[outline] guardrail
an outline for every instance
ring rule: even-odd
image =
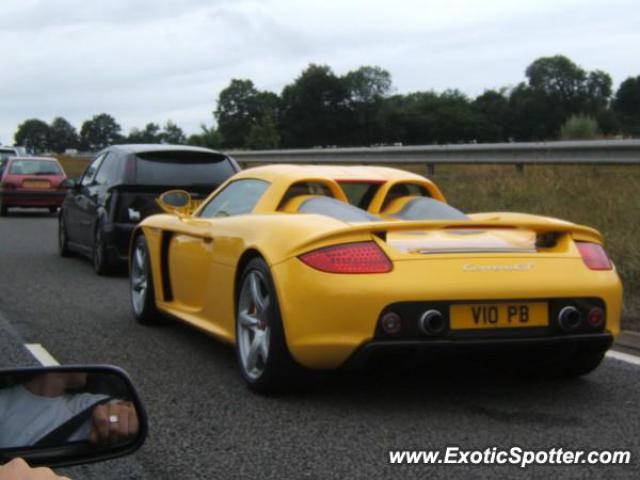
[[[568,141],[525,143],[509,143],[409,146],[360,147],[354,148],[325,148],[245,151],[237,150],[225,151],[240,163],[246,165],[280,163],[316,164],[418,164],[427,165],[430,174],[434,173],[436,165],[449,164],[498,164],[515,165],[518,171],[523,171],[525,165],[640,165],[640,140],[597,140],[593,141]],[[91,157],[84,154],[69,157],[82,161],[88,161]]]
[[[526,164],[537,164],[575,165],[579,164],[606,165],[640,165],[640,140],[597,140],[595,141],[568,141],[529,143],[509,143],[376,147],[295,149],[289,150],[238,151],[227,151],[239,162],[245,164],[288,163],[371,164],[427,164],[430,173],[434,173],[435,165],[444,164],[513,164],[522,172]]]

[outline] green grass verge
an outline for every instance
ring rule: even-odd
[[[624,290],[624,327],[637,327],[640,319],[640,196],[640,168],[635,166],[623,167],[579,166],[526,166],[524,173],[518,173],[514,166],[466,166],[437,166],[435,174],[430,177],[442,190],[450,204],[466,212],[497,211],[513,211],[552,216],[593,227],[603,233],[607,251],[615,263],[623,280]],[[405,167],[426,176],[426,168]]]

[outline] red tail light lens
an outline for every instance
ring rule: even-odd
[[[359,242],[326,247],[304,254],[299,257],[302,262],[313,268],[324,272],[333,273],[355,274],[366,273],[385,273],[392,270],[392,263],[385,254],[375,242]]]
[[[580,242],[576,242],[577,247],[586,266],[592,270],[612,270],[612,265],[605,251],[601,245],[593,243]]]

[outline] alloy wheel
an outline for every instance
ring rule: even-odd
[[[144,309],[148,286],[148,275],[146,257],[147,253],[143,245],[139,244],[136,248],[133,257],[131,273],[131,296],[133,308],[136,315],[142,315]]]
[[[243,370],[252,381],[258,379],[264,371],[269,356],[270,340],[271,333],[268,320],[268,311],[271,300],[265,279],[259,271],[253,269],[246,276],[241,289],[239,297],[237,323],[237,346]]]

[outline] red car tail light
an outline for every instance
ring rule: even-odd
[[[302,255],[298,258],[307,265],[313,268],[324,272],[333,273],[358,274],[361,273],[385,273],[392,270],[392,263],[385,254],[374,241],[365,242],[351,243],[321,248]]]
[[[576,242],[576,245],[586,266],[592,270],[610,270],[613,268],[611,262],[602,246],[594,243]]]

